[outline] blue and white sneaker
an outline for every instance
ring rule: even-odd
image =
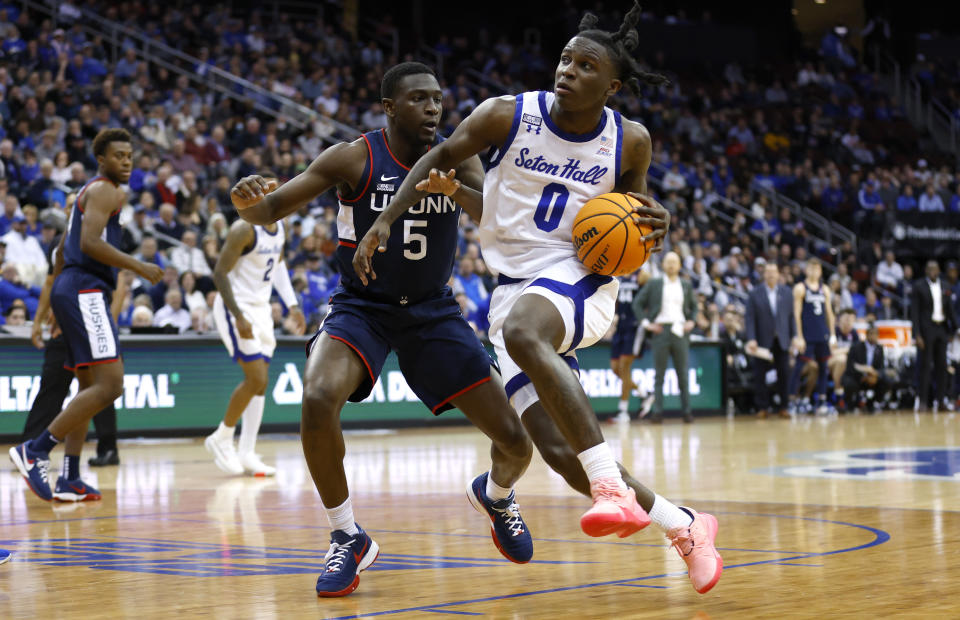
[[[509,560],[516,563],[527,563],[532,559],[533,551],[532,537],[521,515],[513,492],[506,498],[495,501],[490,500],[485,493],[488,471],[473,480],[467,491],[469,501],[477,511],[488,515],[491,521],[491,536],[498,550]]]
[[[27,442],[9,449],[10,459],[24,477],[31,490],[42,500],[47,501],[53,499],[49,484],[48,472],[50,464],[49,453],[32,452],[27,446]]]
[[[77,502],[97,500],[103,499],[101,493],[96,489],[90,485],[85,483],[80,479],[68,480],[64,477],[60,476],[57,481],[53,495],[53,498],[62,502]]]
[[[8,550],[4,549],[0,549],[0,564],[4,564],[10,560],[12,556],[12,552]]]
[[[352,536],[340,530],[336,530],[331,533],[331,545],[324,558],[325,566],[324,572],[317,578],[316,591],[319,597],[340,597],[352,593],[359,585],[359,573],[371,566],[379,555],[379,545],[358,526],[359,534]]]

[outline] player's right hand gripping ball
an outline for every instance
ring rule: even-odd
[[[620,193],[606,193],[587,201],[578,213],[574,221],[572,238],[579,260],[590,270],[600,275],[613,276],[627,275],[638,270],[647,260],[655,242],[642,240],[653,230],[648,226],[634,221],[634,207],[643,207],[642,203],[630,196]]]

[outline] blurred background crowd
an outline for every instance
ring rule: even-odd
[[[378,12],[358,21],[344,9],[357,3],[321,3],[303,17],[242,3],[58,2],[38,5],[0,0],[0,320],[14,324],[32,319],[52,246],[65,224],[64,208],[97,170],[89,145],[102,127],[126,127],[135,137],[136,164],[122,216],[125,251],[164,267],[164,280],[154,287],[134,279],[121,313],[121,327],[173,325],[177,333],[212,331],[213,269],[230,223],[236,218],[228,193],[239,178],[266,169],[285,182],[303,170],[325,147],[386,124],[378,89],[383,70],[401,60],[420,59],[436,66],[444,91],[442,133],[448,135],[485,97],[551,87],[559,37],[573,33],[585,7],[599,12],[603,29],[618,26],[621,8],[562,1],[537,33],[493,36],[490,29],[462,23],[438,30],[406,30],[399,15]],[[765,263],[779,264],[785,285],[801,281],[806,258],[821,258],[836,314],[865,321],[909,318],[913,289],[929,256],[901,247],[903,221],[917,214],[960,214],[960,173],[954,156],[911,119],[907,105],[881,74],[880,52],[894,40],[889,22],[877,18],[855,33],[841,27],[822,28],[817,38],[787,43],[768,57],[688,60],[673,50],[641,45],[643,66],[670,78],[670,85],[646,87],[641,95],[620,94],[609,105],[647,126],[654,140],[650,189],[674,215],[666,249],[676,251],[699,299],[696,335],[719,339],[742,314],[747,294],[760,283]],[[287,220],[286,264],[312,331],[320,323],[339,278],[330,259],[336,246],[337,196],[327,193]],[[482,335],[495,278],[485,266],[472,222],[464,215],[451,285],[468,320]],[[921,54],[902,58],[902,78],[915,81],[927,97],[939,96],[960,116],[957,64],[930,61]],[[641,29],[729,32],[708,13],[689,15],[646,13]],[[939,259],[953,296],[960,295],[956,251]],[[286,310],[277,299],[274,318],[281,334]]]

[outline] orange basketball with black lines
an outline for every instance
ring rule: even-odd
[[[577,214],[573,226],[572,239],[579,259],[588,269],[600,275],[613,276],[627,275],[636,271],[646,262],[653,242],[644,243],[642,238],[653,230],[649,226],[636,224],[632,207],[643,206],[641,202],[625,194],[619,193],[608,193],[596,197],[586,202]]]

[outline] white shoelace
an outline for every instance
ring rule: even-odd
[[[346,558],[351,546],[356,541],[353,539],[349,542],[341,544],[333,542],[325,557],[326,572],[338,572],[342,569],[342,565]]]
[[[50,460],[44,460],[38,459],[34,462],[42,479],[45,484],[49,485],[48,469],[50,465]]]
[[[506,521],[507,526],[510,530],[513,537],[518,536],[524,532],[523,523],[519,510],[519,504],[515,502],[511,502],[506,508],[493,508],[498,512],[507,516]]]

